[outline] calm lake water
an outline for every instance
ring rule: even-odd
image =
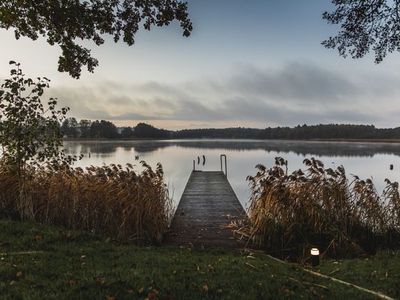
[[[192,169],[194,158],[196,162],[196,169],[203,170],[220,170],[219,154],[226,154],[228,159],[228,178],[242,205],[246,208],[249,195],[249,188],[245,178],[256,173],[255,166],[260,163],[268,167],[273,165],[275,157],[280,156],[288,160],[290,171],[304,167],[302,163],[305,158],[314,157],[324,162],[326,167],[344,166],[348,175],[353,174],[358,175],[363,178],[372,178],[379,192],[383,191],[385,178],[395,181],[400,181],[400,144],[390,143],[364,143],[330,142],[281,141],[271,140],[263,141],[257,140],[161,140],[157,141],[64,141],[64,148],[68,154],[84,155],[83,159],[77,162],[76,166],[85,167],[90,165],[117,164],[123,165],[129,163],[139,166],[139,161],[135,160],[135,156],[139,156],[139,160],[144,160],[153,167],[158,162],[162,163],[169,188],[175,205],[178,203]],[[202,160],[198,166],[196,157],[206,155],[206,164],[202,167]],[[394,165],[394,170],[389,170],[390,163]]]

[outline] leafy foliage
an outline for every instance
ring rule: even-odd
[[[78,124],[77,120],[73,117],[69,117],[71,118],[66,118],[61,125],[61,129],[60,127],[61,132],[64,136],[66,135],[74,138],[78,136]]]
[[[312,158],[304,160],[307,170],[298,170],[288,175],[287,162],[282,158],[276,158],[275,166],[269,169],[262,165],[257,165],[258,171],[256,175],[248,177],[252,191],[250,202],[249,212],[251,223],[248,234],[253,240],[275,254],[286,258],[305,259],[309,256],[309,249],[315,246],[322,250],[324,255],[337,257],[362,255],[374,253],[380,247],[398,247],[400,234],[400,200],[398,188],[398,184],[387,181],[387,187],[382,196],[378,195],[371,180],[362,180],[356,176],[350,183],[343,167],[325,169],[323,163]]]
[[[15,167],[20,174],[26,163],[29,161],[45,162],[59,156],[60,152],[60,147],[62,142],[59,127],[59,123],[65,118],[68,108],[57,109],[57,99],[53,98],[49,99],[46,106],[42,103],[41,98],[48,87],[50,80],[46,78],[38,78],[34,80],[30,78],[26,78],[21,69],[20,64],[12,61],[9,63],[15,67],[11,71],[11,77],[5,80],[1,86],[0,95],[0,144],[3,148],[3,159],[9,165]]]
[[[80,1],[72,0],[60,1],[46,0],[42,1],[28,0],[21,1],[17,0],[0,1],[0,27],[7,29],[14,28],[15,36],[18,40],[21,35],[35,40],[40,36],[45,36],[50,45],[58,44],[62,50],[62,54],[59,59],[58,68],[59,72],[67,72],[74,78],[80,78],[82,66],[86,66],[91,73],[98,64],[98,60],[91,56],[90,50],[79,44],[76,39],[89,40],[98,45],[104,44],[103,34],[108,34],[113,36],[115,43],[121,39],[129,45],[134,45],[135,37],[141,23],[146,30],[150,30],[152,26],[167,26],[174,20],[180,21],[184,36],[189,36],[192,30],[192,25],[188,17],[187,4],[178,0],[90,0]]]
[[[106,128],[115,127],[108,121],[101,120],[97,121],[82,120],[77,124],[71,117],[68,121],[63,123],[63,133],[69,137],[73,137],[92,138],[107,138],[103,133],[108,132],[108,138],[161,138],[165,139],[170,138],[175,139],[198,138],[213,138],[230,139],[234,138],[243,139],[352,139],[356,140],[367,139],[400,139],[400,128],[377,128],[372,125],[332,124],[306,125],[298,125],[294,127],[277,127],[273,128],[269,127],[264,129],[235,127],[237,128],[215,128],[193,129],[186,129],[175,131],[157,128],[151,125],[144,123],[139,123],[134,127],[126,127],[122,128],[121,135],[117,134],[114,129],[108,131]]]
[[[263,139],[373,139],[396,138],[400,138],[400,128],[386,129],[379,129],[372,125],[333,124],[308,125],[304,124],[293,127],[268,127],[264,129],[248,128],[237,127],[235,128],[218,128],[188,129],[173,132],[173,138],[240,138]]]
[[[384,0],[331,0],[335,7],[334,12],[324,12],[323,17],[329,24],[336,24],[340,26],[339,34],[324,41],[323,45],[328,48],[337,49],[340,55],[344,57],[349,55],[353,58],[360,58],[366,55],[372,49],[375,54],[375,62],[379,63],[385,58],[387,54],[396,51],[400,51],[400,1]]]
[[[167,131],[169,130],[159,129],[145,123],[139,123],[134,129],[133,136],[139,138],[167,138],[171,137],[171,132]]]
[[[96,138],[107,138],[109,139],[116,138],[120,135],[118,135],[117,127],[112,123],[108,121],[102,120],[100,121],[95,121],[91,123],[90,132],[90,136]]]

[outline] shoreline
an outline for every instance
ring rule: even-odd
[[[230,141],[272,141],[295,142],[324,142],[355,143],[379,143],[400,144],[400,139],[339,139],[341,138],[335,139],[273,139],[237,138],[192,138],[178,139],[170,138],[172,139],[164,138],[146,138],[124,139],[118,138],[114,139],[98,138],[63,138],[62,141],[65,142],[120,142],[143,141],[203,141],[221,140]]]

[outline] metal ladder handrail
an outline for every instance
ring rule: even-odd
[[[227,158],[226,154],[221,154],[220,157],[220,163],[221,171],[227,178]],[[196,160],[193,160],[193,171],[196,171]],[[223,159],[224,158],[225,167],[225,171],[224,173],[223,166]]]
[[[225,154],[221,154],[220,156],[220,160],[221,172],[223,172],[223,162],[222,158],[224,158],[225,164],[225,175],[227,178],[227,156]]]

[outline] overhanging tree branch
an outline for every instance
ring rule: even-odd
[[[79,44],[79,40],[91,40],[98,46],[104,44],[104,34],[112,35],[115,43],[121,39],[129,45],[133,45],[135,41],[135,36],[141,25],[148,31],[154,26],[167,26],[174,20],[178,21],[185,37],[189,36],[193,28],[187,12],[187,3],[179,0],[49,0],[38,1],[34,0],[9,0],[0,2],[0,28],[9,29],[14,29],[15,36],[18,40],[22,36],[35,40],[40,36],[45,37],[50,45],[59,45],[62,51],[58,64],[58,71],[67,72],[74,78],[79,78],[83,66],[87,67],[88,71],[93,72],[99,61],[91,56],[90,50]]]
[[[387,54],[396,51],[400,51],[400,20],[399,16],[400,4],[400,0],[331,0],[335,7],[334,12],[325,12],[322,17],[330,24],[339,25],[340,29],[338,34],[322,42],[325,47],[338,50],[339,54],[344,57],[350,56],[353,58],[361,58],[373,50],[375,57],[375,63],[381,63]]]

